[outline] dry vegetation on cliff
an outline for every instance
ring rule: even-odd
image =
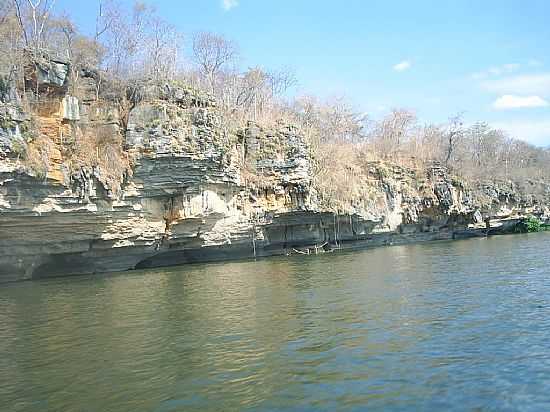
[[[73,172],[83,166],[98,168],[105,184],[114,192],[119,189],[124,175],[131,170],[129,156],[123,149],[123,139],[130,112],[137,102],[149,97],[143,95],[143,85],[184,84],[206,91],[215,98],[227,135],[235,135],[251,121],[267,129],[276,129],[281,122],[295,124],[308,142],[314,160],[313,183],[323,204],[337,210],[345,210],[364,194],[369,175],[366,171],[372,162],[394,163],[415,170],[424,170],[427,164],[438,162],[465,180],[474,183],[490,178],[505,181],[548,179],[550,171],[550,152],[514,139],[484,123],[465,126],[459,115],[450,118],[446,124],[421,124],[412,111],[396,109],[380,120],[372,120],[341,98],[323,101],[307,96],[289,97],[289,92],[297,81],[290,70],[266,70],[257,66],[239,71],[239,48],[234,42],[218,34],[206,32],[197,33],[185,39],[192,53],[185,57],[182,52],[183,37],[173,26],[159,18],[153,7],[139,1],[129,10],[114,1],[97,1],[96,30],[91,36],[84,35],[67,16],[53,14],[54,1],[0,0],[0,97],[3,102],[14,102],[27,108],[37,107],[48,102],[56,92],[55,88],[40,88],[38,78],[41,63],[51,66],[58,61],[69,62],[68,82],[60,81],[58,85],[80,100],[95,100],[95,105],[112,106],[118,128],[100,127],[76,130],[71,120],[55,126],[59,129],[69,128],[74,140],[70,145],[59,145],[56,129],[36,128],[23,156],[30,168],[46,176],[57,146]],[[268,155],[284,155],[284,149],[274,140]],[[248,181],[254,182],[254,166],[242,164]],[[32,113],[40,117],[39,109]]]

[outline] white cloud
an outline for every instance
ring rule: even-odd
[[[493,76],[499,76],[512,73],[517,71],[521,68],[521,64],[517,63],[508,63],[498,66],[494,66],[487,69],[483,71],[472,74],[471,78],[478,80],[487,78]]]
[[[491,124],[492,127],[503,130],[509,134],[512,137],[520,139],[539,146],[550,147],[550,121],[531,120],[529,121],[520,121],[496,122]]]
[[[507,95],[503,95],[495,100],[493,106],[495,109],[502,110],[520,108],[530,108],[545,107],[549,105],[547,101],[542,98],[538,96],[527,96]]]
[[[531,95],[542,95],[544,96],[550,94],[550,73],[542,73],[538,74],[528,75],[511,76],[499,79],[486,80],[481,83],[482,88],[491,92],[506,94]]]
[[[238,6],[239,4],[239,0],[222,0],[222,6],[224,10],[228,11]]]
[[[412,64],[410,61],[406,60],[405,60],[393,66],[393,70],[397,71],[398,72],[402,72],[407,70],[411,68]]]

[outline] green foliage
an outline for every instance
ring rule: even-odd
[[[18,156],[25,156],[27,151],[27,148],[25,144],[20,140],[14,140],[11,146],[11,151]]]
[[[390,171],[382,165],[381,165],[376,169],[381,179],[386,179],[390,177],[391,175]]]
[[[146,126],[152,128],[156,128],[162,124],[162,123],[161,119],[157,117],[157,118],[152,119],[150,123]]]
[[[516,226],[516,231],[520,233],[527,233],[538,232],[543,230],[547,230],[548,226],[543,224],[540,220],[533,216],[529,216],[531,217],[526,218],[519,222]]]
[[[0,115],[0,128],[7,130],[8,129],[12,129],[15,127],[16,123],[9,117]]]
[[[31,122],[29,122],[25,121],[19,125],[19,128],[21,135],[26,142],[30,142],[34,140],[34,136],[36,135],[36,126]]]

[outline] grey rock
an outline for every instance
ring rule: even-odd
[[[193,262],[290,253],[295,249],[367,247],[481,235],[486,234],[485,220],[489,219],[495,232],[512,227],[523,215],[534,214],[550,220],[550,185],[534,181],[522,185],[508,182],[488,182],[471,187],[452,178],[443,166],[435,164],[428,168],[420,181],[415,172],[399,166],[372,162],[366,164],[364,174],[358,177],[357,193],[336,208],[322,202],[319,189],[312,177],[312,160],[307,142],[298,129],[282,124],[267,130],[252,122],[236,133],[226,129],[220,112],[209,97],[179,85],[140,85],[140,96],[128,117],[127,131],[119,130],[118,112],[109,106],[92,109],[88,99],[79,102],[64,93],[58,100],[63,103],[63,117],[83,127],[109,127],[113,134],[123,132],[125,148],[132,157],[132,171],[123,177],[122,190],[116,194],[102,182],[107,171],[85,166],[71,173],[65,170],[67,184],[36,178],[25,172],[12,156],[14,143],[22,140],[18,127],[28,117],[14,106],[0,105],[0,115],[7,119],[0,131],[0,281],[36,278],[53,275],[104,272]],[[49,82],[61,85],[61,76],[46,75]],[[243,162],[253,170],[254,176],[248,176]]]
[[[56,58],[51,58],[45,54],[38,57],[34,58],[35,77],[39,87],[44,87],[49,86],[61,89],[67,88],[70,65],[68,61]]]
[[[79,102],[77,98],[73,96],[66,95],[62,101],[62,115],[65,120],[75,121],[80,120]]]

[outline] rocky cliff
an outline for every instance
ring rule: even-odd
[[[365,162],[360,170],[354,170],[355,188],[346,201],[333,204],[321,192],[312,176],[315,155],[297,128],[282,124],[266,128],[250,122],[244,127],[233,127],[207,95],[178,84],[139,84],[125,100],[97,93],[97,76],[92,72],[81,72],[71,85],[69,65],[61,61],[43,61],[26,77],[27,88],[40,90],[40,98],[23,103],[13,98],[0,105],[0,282],[49,276],[116,271],[193,262],[290,253],[311,253],[338,248],[363,247],[427,240],[444,239],[503,231],[530,214],[549,219],[550,187],[543,182],[491,182],[469,185],[451,176],[437,163],[422,170],[412,170],[389,163]]]

